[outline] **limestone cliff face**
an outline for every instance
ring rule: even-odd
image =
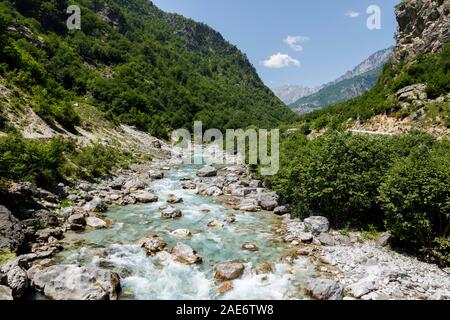
[[[445,43],[450,40],[450,0],[404,0],[396,7],[396,12],[398,24],[397,39],[397,47],[395,51],[394,60],[398,62],[403,59],[407,62],[411,61],[419,54],[439,51]]]

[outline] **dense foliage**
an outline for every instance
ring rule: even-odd
[[[30,139],[25,139],[18,135],[14,134],[10,134],[5,136],[0,137],[0,179],[5,179],[17,181],[29,181],[35,183],[39,186],[50,188],[68,176],[79,177],[87,179],[97,178],[109,173],[112,168],[120,164],[123,156],[117,151],[105,146],[100,145],[84,148],[76,148],[73,141],[57,137],[53,138],[46,142]]]
[[[190,127],[193,120],[203,120],[205,127],[228,128],[244,127],[254,124],[263,127],[273,127],[281,123],[293,120],[293,113],[275,97],[262,82],[244,54],[224,40],[221,35],[208,27],[177,15],[164,13],[147,0],[96,0],[62,1],[40,0],[17,0],[0,2],[0,75],[32,95],[34,109],[49,122],[58,123],[69,129],[79,123],[79,118],[73,110],[71,101],[82,98],[99,107],[112,119],[149,131],[159,136],[166,136],[167,128]],[[65,24],[68,17],[66,10],[69,5],[77,4],[82,8],[81,30],[68,31]]]
[[[443,247],[450,234],[450,142],[446,140],[440,142],[425,134],[419,133],[392,137],[386,136],[354,136],[350,134],[330,133],[314,140],[309,140],[299,132],[283,141],[281,147],[281,171],[275,176],[266,178],[267,182],[285,198],[294,205],[294,214],[303,218],[313,214],[326,215],[335,227],[341,228],[348,227],[366,228],[374,226],[380,229],[386,228],[402,243],[414,248],[431,252],[436,249],[436,240]],[[442,262],[442,257],[437,259]]]
[[[427,91],[429,98],[435,98],[450,92],[450,43],[447,43],[439,53],[435,54],[429,54],[420,56],[412,65],[405,65],[401,63],[395,66],[390,63],[386,64],[376,86],[370,91],[357,98],[302,116],[300,123],[310,129],[321,129],[326,127],[334,129],[340,128],[344,124],[350,119],[364,121],[377,114],[389,111],[397,111],[393,107],[397,105],[395,94],[398,90],[412,84],[425,83],[427,86]]]

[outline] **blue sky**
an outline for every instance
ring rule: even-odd
[[[319,85],[333,80],[354,67],[377,50],[384,49],[395,44],[394,36],[397,26],[394,13],[394,7],[400,0],[154,0],[155,5],[166,11],[178,13],[182,15],[207,24],[218,31],[230,42],[246,53],[265,83],[271,87],[287,84],[297,84],[309,86]],[[368,30],[366,22],[370,15],[365,12],[370,5],[377,5],[381,10],[381,30]]]

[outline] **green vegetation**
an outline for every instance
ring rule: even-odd
[[[447,43],[439,53],[420,56],[413,64],[408,66],[402,63],[394,66],[390,63],[386,64],[376,86],[370,91],[357,98],[323,109],[308,114],[301,117],[299,126],[307,125],[309,129],[316,129],[329,128],[333,129],[342,128],[349,119],[364,121],[377,114],[389,111],[398,111],[393,108],[398,102],[395,97],[395,93],[400,89],[406,86],[414,84],[423,83],[427,84],[427,92],[430,98],[435,98],[447,94],[450,90],[450,43]],[[445,120],[447,124],[450,120],[447,116]]]
[[[281,147],[280,171],[277,175],[266,178],[266,182],[294,206],[294,215],[304,218],[314,213],[327,216],[334,227],[347,229],[354,228],[365,230],[365,237],[374,238],[380,230],[388,230],[404,245],[433,255],[440,263],[444,263],[443,258],[437,256],[436,252],[443,254],[440,248],[445,248],[450,234],[450,140],[439,141],[428,135],[417,132],[406,135],[389,137],[383,136],[356,136],[340,133],[329,133],[312,141],[298,132],[282,141]]]
[[[56,137],[46,142],[37,140],[25,139],[15,133],[0,137],[0,179],[5,179],[19,181],[29,181],[43,187],[51,187],[68,177],[82,178],[91,180],[108,174],[112,169],[121,165],[125,160],[125,155],[115,149],[101,145],[93,145],[95,146],[80,149],[76,147],[72,140]]]
[[[112,120],[131,125],[160,137],[167,138],[167,130],[171,128],[191,127],[193,120],[202,120],[205,127],[213,127],[222,129],[244,127],[252,124],[269,128],[295,119],[294,114],[274,96],[262,82],[244,54],[224,40],[221,35],[207,26],[177,15],[164,13],[146,0],[123,1],[119,0],[82,0],[76,1],[14,0],[0,3],[0,75],[8,82],[20,88],[31,97],[31,103],[36,112],[50,124],[59,124],[70,130],[81,122],[72,105],[74,99],[94,105],[104,112]],[[68,31],[65,25],[67,17],[66,10],[69,5],[78,4],[82,12],[82,31]]]
[[[16,256],[16,255],[8,250],[4,249],[0,249],[0,265],[1,265],[6,262],[10,260],[15,258]]]

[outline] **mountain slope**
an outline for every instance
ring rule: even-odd
[[[97,106],[110,120],[131,125],[161,137],[167,137],[167,128],[190,127],[193,120],[202,120],[205,126],[223,129],[249,126],[272,127],[291,120],[293,113],[264,85],[244,54],[223,39],[221,35],[207,26],[178,15],[165,13],[148,1],[142,0],[89,0],[73,1],[18,0],[0,3],[0,66],[1,81],[5,87],[17,87],[26,94],[30,104],[39,116],[51,125],[60,125],[73,132],[81,120],[71,105],[77,101]],[[65,11],[70,4],[79,4],[82,12],[81,30],[68,31],[65,24],[68,16]]]
[[[297,101],[302,97],[309,96],[321,89],[321,87],[317,87],[311,88],[299,85],[286,85],[278,87],[272,88],[272,90],[278,98],[288,105],[293,103]]]
[[[303,114],[359,96],[374,87],[382,70],[382,67],[392,55],[392,48],[381,50],[372,55],[357,66],[352,70],[348,72],[334,81],[323,86],[321,90],[309,96],[303,97],[291,105],[291,108],[299,114]]]

